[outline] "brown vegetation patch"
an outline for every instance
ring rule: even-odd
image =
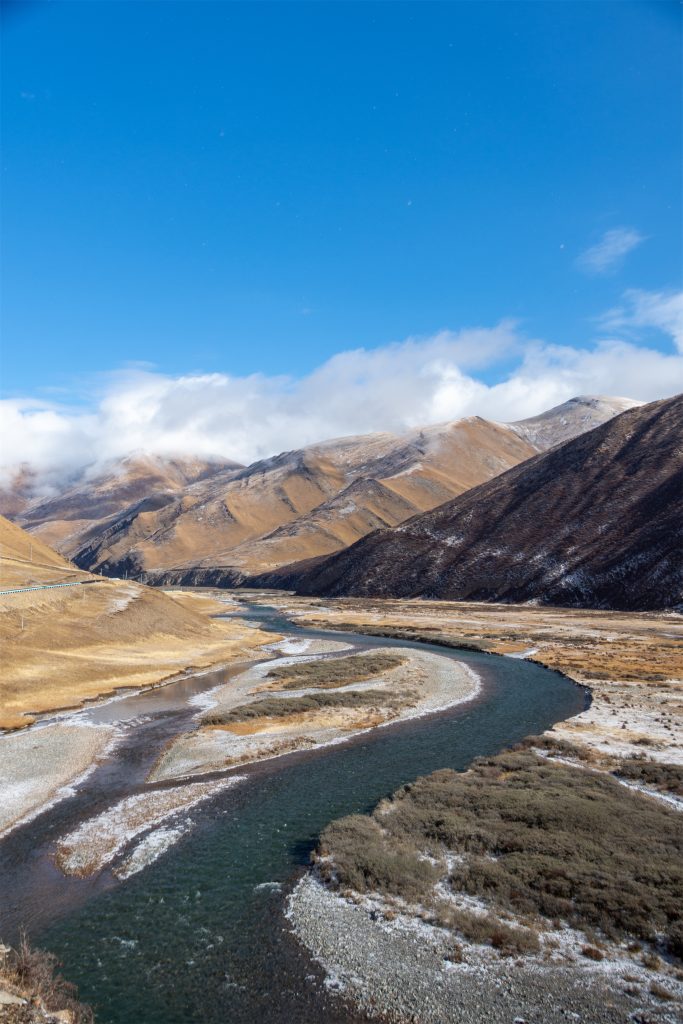
[[[266,678],[274,681],[278,685],[268,688],[291,689],[315,688],[320,689],[337,688],[372,678],[405,664],[406,658],[398,655],[381,653],[374,653],[327,659],[318,659],[314,661],[275,667],[268,672]]]
[[[224,726],[256,719],[271,718],[280,719],[307,713],[340,709],[362,709],[375,710],[384,709],[395,711],[416,699],[416,694],[412,691],[406,691],[401,694],[377,690],[365,690],[340,693],[317,693],[291,698],[266,698],[223,711],[215,710],[209,712],[201,719],[204,725]]]
[[[8,1020],[14,1019],[28,1022],[48,1019],[40,1012],[41,1008],[50,1014],[67,1011],[73,1024],[94,1024],[94,1016],[90,1007],[78,1001],[76,986],[66,980],[58,973],[59,961],[54,954],[31,947],[26,937],[22,936],[18,949],[8,949],[0,958],[0,985],[14,990],[27,1000],[28,1006],[3,1007],[3,1020],[6,1012]],[[16,1018],[11,1016],[16,1011]]]
[[[636,782],[663,792],[683,797],[683,765],[664,763],[633,758],[622,762],[614,773],[618,777],[630,781]]]
[[[485,899],[496,912],[565,921],[577,928],[595,928],[611,939],[635,938],[652,942],[664,939],[671,955],[683,958],[683,866],[679,858],[683,836],[683,820],[675,811],[623,789],[609,776],[547,761],[530,752],[513,751],[494,758],[477,760],[469,772],[440,771],[407,786],[379,806],[371,817],[352,816],[330,824],[320,839],[320,871],[331,885],[397,896],[432,907],[448,926],[444,909],[435,898],[434,882],[445,873],[440,859],[446,851],[460,856],[445,882],[453,892]],[[467,934],[472,926],[455,910],[454,928]]]

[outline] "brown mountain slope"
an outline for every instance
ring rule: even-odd
[[[575,606],[644,610],[678,606],[683,600],[683,396],[629,410],[608,423],[527,462],[437,508],[394,529],[376,532],[336,555],[251,581],[256,585],[292,587],[302,594],[436,598],[465,600],[528,601]]]
[[[615,414],[627,399],[575,399],[542,415],[542,430],[534,420],[508,426],[474,417],[396,435],[385,433],[338,439],[267,459],[243,469],[222,468],[188,483],[148,480],[147,486],[139,486],[127,501],[125,492],[99,487],[91,494],[76,487],[58,499],[33,505],[20,521],[47,537],[81,566],[111,575],[136,575],[150,582],[236,582],[245,574],[267,571],[294,560],[328,554],[345,547],[379,527],[396,525],[417,513],[432,508],[528,458],[561,436],[586,429],[586,424]],[[532,442],[524,433],[527,428],[536,439]]]
[[[327,443],[280,457],[282,464],[277,473],[271,468],[256,474],[253,466],[227,485],[221,501],[233,509],[240,488],[246,493],[234,524],[221,526],[220,547],[207,553],[197,546],[184,565],[176,563],[181,575],[163,573],[161,580],[192,582],[194,572],[224,566],[235,580],[240,574],[271,569],[298,557],[305,558],[339,550],[380,526],[395,525],[419,511],[426,510],[532,455],[535,450],[507,427],[476,418],[413,432],[405,436],[373,435]],[[263,531],[264,516],[276,512],[280,519],[273,529]],[[277,493],[287,485],[292,506],[283,508]],[[191,517],[203,524],[206,520],[206,505],[199,505]],[[312,499],[308,508],[300,500],[304,482]],[[254,523],[253,535],[242,538],[239,532]],[[320,496],[310,490],[314,484],[319,488]],[[190,519],[186,516],[182,525],[188,528]]]
[[[225,459],[166,458],[145,453],[136,453],[122,459],[115,460],[93,472],[87,469],[69,486],[57,495],[25,501],[21,511],[15,517],[22,525],[71,558],[92,530],[101,528],[102,524],[125,509],[150,500],[159,508],[182,493],[192,484],[223,472],[234,472],[242,467]],[[0,506],[5,514],[11,514],[13,503],[5,493]]]
[[[48,580],[52,582],[67,581],[71,578],[77,579],[84,578],[88,575],[72,565],[61,555],[49,547],[37,537],[31,535],[4,517],[0,515],[0,589],[5,589],[29,586]]]
[[[2,650],[2,672],[0,680],[0,729],[30,724],[30,713],[71,706],[120,686],[148,686],[192,666],[205,666],[240,655],[266,638],[227,620],[211,619],[211,614],[225,610],[225,606],[198,595],[169,595],[133,582],[100,578],[77,569],[35,537],[0,516],[0,590],[86,581],[85,585],[0,594],[0,643]]]

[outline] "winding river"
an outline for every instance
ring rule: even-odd
[[[55,840],[83,819],[138,789],[165,742],[188,727],[195,709],[187,700],[230,676],[228,671],[209,673],[88,709],[89,720],[120,722],[123,737],[108,759],[79,786],[76,793],[0,841],[0,934],[12,941],[25,925],[33,942],[58,953],[66,976],[78,984],[81,998],[95,1005],[98,1024],[352,1024],[365,1019],[327,988],[322,973],[291,936],[283,913],[286,891],[306,863],[317,836],[330,820],[345,814],[370,810],[379,799],[421,774],[445,767],[462,769],[476,756],[489,754],[583,710],[588,699],[582,689],[560,675],[525,661],[396,640],[303,628],[283,618],[276,609],[252,605],[243,614],[268,629],[294,637],[345,640],[357,649],[391,646],[427,650],[468,664],[484,680],[478,698],[447,711],[374,731],[335,746],[290,755],[233,771],[245,779],[189,813],[192,827],[179,843],[146,869],[122,883],[106,871],[90,879],[64,878],[50,859]]]

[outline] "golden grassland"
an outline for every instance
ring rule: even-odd
[[[32,714],[74,706],[120,687],[151,686],[185,671],[248,657],[249,651],[272,637],[238,622],[211,618],[230,609],[224,602],[200,593],[163,593],[129,581],[104,579],[76,569],[52,550],[0,516],[0,589],[88,580],[83,586],[0,595],[0,644],[2,651],[2,672],[0,678],[0,728],[17,728],[30,724]]]
[[[587,712],[555,727],[556,731],[609,757],[613,747],[622,757],[640,753],[667,761],[683,762],[683,617],[674,613],[630,613],[512,605],[411,600],[319,599],[269,595],[268,602],[282,605],[297,621],[322,628],[347,626],[358,631],[392,634],[477,648],[491,653],[523,656],[563,673],[592,690],[593,704]]]
[[[0,642],[3,652],[0,686],[0,728],[15,728],[30,724],[31,714],[73,706],[121,687],[147,687],[192,669],[248,657],[250,650],[274,638],[238,622],[213,620],[217,602],[197,595],[166,594],[131,583],[104,581],[86,586],[0,597]]]

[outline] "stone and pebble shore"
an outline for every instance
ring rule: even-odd
[[[590,1024],[681,1024],[683,985],[667,982],[676,1000],[661,1001],[649,992],[654,974],[638,964],[607,959],[600,964],[548,962],[530,957],[501,957],[489,947],[464,945],[461,962],[452,962],[453,940],[448,933],[407,915],[385,920],[374,901],[351,902],[326,888],[310,873],[300,881],[288,899],[287,915],[294,933],[326,971],[328,988],[344,993],[367,1015],[399,1024],[567,1024],[568,1020]]]

